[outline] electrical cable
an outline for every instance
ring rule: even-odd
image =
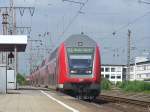
[[[84,6],[87,4],[88,0],[85,0],[87,1],[83,4],[85,5],[82,5],[78,11],[73,17],[66,27],[63,31],[61,35],[62,37],[64,35],[73,23],[75,21],[79,15]]]
[[[141,19],[142,19],[149,14],[150,14],[150,10],[149,12],[147,12],[141,16],[138,17],[132,21],[131,21],[127,24],[124,25],[119,28],[112,33],[114,35],[121,30],[129,26],[134,24]]]

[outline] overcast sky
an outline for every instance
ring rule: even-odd
[[[66,39],[69,35],[83,32],[88,35],[96,41],[97,41],[100,47],[101,51],[101,59],[103,64],[126,64],[127,54],[127,33],[129,28],[132,31],[131,36],[131,57],[133,58],[136,56],[146,56],[150,51],[150,43],[149,45],[150,39],[150,5],[137,2],[139,0],[88,0],[87,4],[85,0],[73,0],[76,1],[86,3],[84,7],[83,7],[81,11],[83,13],[77,13],[82,5],[68,2],[62,2],[62,0],[15,0],[15,6],[35,6],[35,12],[33,17],[31,17],[29,12],[30,11],[26,10],[24,16],[21,17],[19,11],[17,11],[17,26],[32,26],[32,31],[29,39],[42,39],[43,43],[46,43],[46,46],[49,49],[53,49],[57,47],[62,41]],[[31,47],[31,43],[30,41],[27,47],[27,52],[20,54],[19,71],[24,72],[30,71],[28,70],[29,63],[29,54],[28,56],[30,45]],[[33,56],[33,60],[37,62],[40,58],[34,55],[41,54],[38,52],[42,51],[41,56],[45,52],[41,49],[45,47],[44,44],[42,47],[39,42],[35,43],[33,41],[32,48],[35,49]],[[9,1],[4,0],[0,0],[1,6],[8,5]],[[48,35],[44,35],[46,31],[50,33]],[[111,34],[115,31],[115,35]],[[148,3],[150,0],[147,0]],[[38,47],[40,48],[38,51]]]

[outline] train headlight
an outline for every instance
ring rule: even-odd
[[[88,70],[85,72],[91,74],[93,72],[90,70]]]
[[[77,71],[73,70],[71,70],[70,73],[77,73]]]
[[[92,73],[91,69],[89,72],[90,73]]]

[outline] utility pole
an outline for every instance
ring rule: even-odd
[[[131,52],[131,48],[130,50],[131,46],[131,30],[128,30],[128,34],[127,45],[127,69],[126,80],[129,81],[130,79],[130,64]]]
[[[3,28],[3,35],[7,35],[8,33],[8,15],[9,17],[8,12],[6,9],[6,11],[2,13],[2,17],[3,21],[2,20]],[[4,52],[1,52],[1,58],[2,56],[1,60],[2,59],[1,63],[4,64],[5,62],[5,58],[6,60],[5,56],[6,56]]]
[[[8,31],[8,15],[9,17],[7,10],[6,12],[2,14],[3,20],[2,25],[3,23],[3,35],[7,35]]]
[[[34,59],[36,58],[33,58],[32,51],[33,50],[32,47],[32,42],[39,42],[40,46],[42,44],[42,40],[36,40],[38,39],[34,40],[29,40],[27,41],[31,42],[30,47],[30,54],[29,52],[30,56],[29,55],[30,59],[29,57],[30,68],[29,66],[30,70],[29,70],[31,74],[33,67],[33,59]],[[38,53],[39,53],[39,52],[38,51]],[[37,55],[37,57],[38,57],[38,56]]]
[[[16,21],[17,23],[16,18],[16,10],[19,10],[20,11],[20,15],[23,16],[25,11],[25,10],[29,10],[30,15],[33,16],[35,8],[33,7],[15,7],[14,4],[14,0],[9,0],[10,6],[6,7],[8,6],[4,7],[0,7],[0,11],[2,12],[3,20],[3,24],[2,22],[3,26],[3,34],[6,35],[10,34],[11,35],[16,35],[17,33],[16,31],[17,27],[15,26],[17,25]],[[18,56],[17,49],[15,46],[14,51],[15,59],[14,66],[15,78],[18,72]],[[2,55],[2,64],[4,60],[3,52],[1,53]],[[17,90],[17,86],[16,84],[16,88]],[[9,20],[9,25],[8,23]],[[6,64],[7,66],[7,61]],[[7,54],[7,52],[5,53]],[[7,57],[7,55],[5,56]]]
[[[35,9],[35,7],[15,7],[14,4],[13,0],[10,0],[10,6],[8,7],[0,7],[0,10],[3,12],[8,12],[8,15],[10,15],[9,18],[10,16],[9,21],[10,21],[9,28],[10,32],[9,30],[10,34],[16,34],[16,27],[17,29],[16,22],[16,10],[19,10],[21,16],[23,16],[25,11],[25,10],[29,10],[30,15],[33,16]]]

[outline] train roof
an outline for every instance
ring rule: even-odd
[[[64,41],[65,46],[68,47],[96,47],[96,45],[97,45],[95,41],[88,36],[83,34],[74,34],[72,35]],[[58,46],[57,48],[53,50],[54,51],[47,55],[49,56],[43,60],[39,66],[39,68],[43,67],[44,65],[54,58],[57,58],[55,57],[58,49]]]
[[[83,34],[75,34],[73,35],[72,35],[64,41],[65,46],[68,47],[96,47],[96,42],[88,36]]]

